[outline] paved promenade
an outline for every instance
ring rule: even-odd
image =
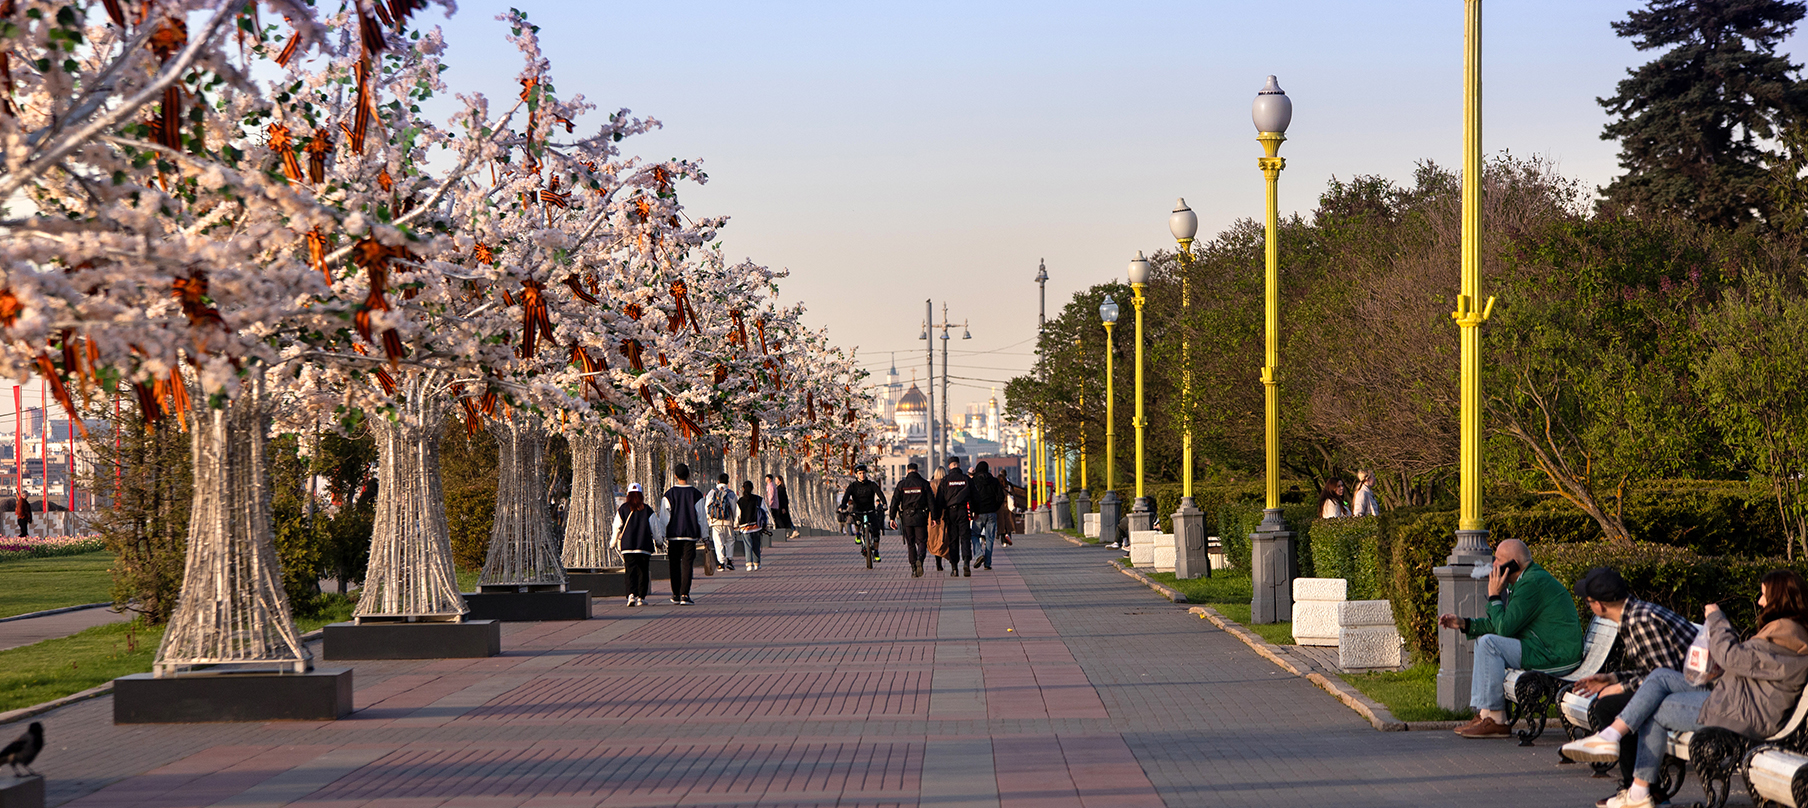
[[[541,806],[1216,806],[1339,805],[1586,806],[1612,789],[1574,766],[1557,768],[1554,741],[1528,749],[1499,741],[1464,741],[1447,732],[1380,733],[1312,684],[1282,672],[1234,639],[1105,566],[1109,553],[1046,537],[1026,537],[975,578],[911,577],[894,536],[880,570],[864,570],[852,545],[839,536],[790,542],[768,551],[762,571],[698,578],[696,605],[628,609],[604,600],[591,621],[509,625],[501,657],[483,660],[359,663],[356,714],[336,723],[114,727],[110,697],[81,703],[44,716],[50,743],[38,767],[51,779],[51,802],[94,808],[106,806]]]

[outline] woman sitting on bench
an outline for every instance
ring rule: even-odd
[[[1757,740],[1770,736],[1788,719],[1808,680],[1808,587],[1794,571],[1778,570],[1765,575],[1761,582],[1757,635],[1740,644],[1725,614],[1714,603],[1704,607],[1711,659],[1726,672],[1716,681],[1702,687],[1689,684],[1682,673],[1664,667],[1651,672],[1608,729],[1562,746],[1565,757],[1586,762],[1611,762],[1618,759],[1620,738],[1636,734],[1638,742],[1632,787],[1605,802],[1608,808],[1652,808],[1649,783],[1656,778],[1666,750],[1666,731],[1694,731],[1706,727],[1720,727]]]

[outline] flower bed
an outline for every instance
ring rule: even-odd
[[[10,537],[0,538],[0,562],[37,558],[77,555],[104,549],[103,540],[96,534],[82,534],[39,537]]]

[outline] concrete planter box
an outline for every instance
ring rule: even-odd
[[[1151,569],[1157,572],[1174,572],[1176,552],[1173,535],[1155,531],[1134,531],[1130,533],[1132,566],[1144,569]]]
[[[271,673],[196,673],[158,679],[149,673],[128,675],[114,680],[114,723],[119,724],[295,721],[328,721],[344,717],[353,711],[353,674],[350,668],[316,669],[305,674]]]
[[[1339,667],[1345,670],[1380,668],[1398,668],[1404,664],[1404,641],[1398,632],[1389,600],[1366,600],[1362,601],[1347,601],[1337,604]]]
[[[1100,514],[1096,513],[1087,513],[1083,515],[1083,523],[1082,532],[1085,537],[1092,538],[1098,538],[1100,531]]]

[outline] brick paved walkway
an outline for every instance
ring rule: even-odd
[[[114,727],[108,697],[43,715],[51,744],[38,767],[51,778],[51,802],[80,806],[543,806],[975,806],[1342,805],[1585,806],[1610,789],[1575,767],[1556,768],[1554,743],[1523,750],[1507,742],[1462,741],[1447,733],[1379,733],[1312,684],[1279,671],[1240,643],[1104,565],[1105,551],[1032,536],[998,556],[997,570],[968,579],[910,578],[899,554],[869,573],[843,537],[784,542],[767,552],[765,569],[698,579],[695,607],[625,608],[603,601],[593,621],[508,625],[503,656],[484,660],[360,663],[356,673],[358,713],[337,723]]]

